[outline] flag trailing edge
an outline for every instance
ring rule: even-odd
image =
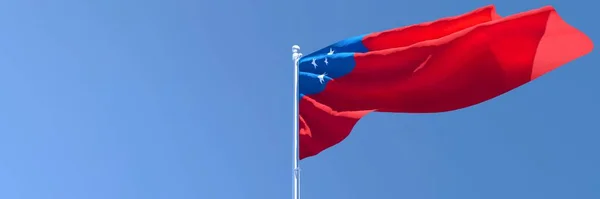
[[[462,15],[440,19],[436,21],[372,33],[346,39],[328,46],[301,58],[298,64],[299,100],[299,159],[313,156],[339,143],[347,137],[358,120],[370,112],[417,113],[435,113],[457,110],[478,104],[508,92],[592,51],[593,43],[586,35],[563,21],[554,8],[549,6],[505,17],[497,15],[494,5],[489,5]]]

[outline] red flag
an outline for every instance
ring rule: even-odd
[[[463,15],[421,24],[368,34],[346,39],[326,47],[302,58],[299,63],[299,86],[300,98],[299,107],[300,159],[313,156],[345,139],[359,119],[372,111],[402,113],[432,113],[450,111],[468,107],[486,101],[518,87],[540,76],[590,52],[593,47],[591,40],[585,35],[565,22],[552,7],[545,7],[506,17],[500,17],[491,5]]]

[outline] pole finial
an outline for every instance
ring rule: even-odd
[[[295,62],[299,60],[302,56],[302,53],[300,51],[300,46],[298,45],[293,45],[292,48],[293,55],[293,59]]]

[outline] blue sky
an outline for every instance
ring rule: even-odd
[[[293,68],[291,58],[291,45],[300,44],[304,54],[350,36],[457,15],[488,4],[495,4],[501,16],[553,4],[563,18],[596,41],[600,35],[600,29],[593,17],[599,4],[580,0],[500,0],[486,1],[464,0],[447,1],[437,0],[403,1],[381,0],[316,0],[294,1],[266,0],[169,0],[89,1],[73,0],[40,1],[36,0],[0,1],[0,198],[13,199],[238,199],[279,199],[292,197]],[[600,170],[598,113],[600,109],[599,55],[594,52],[510,93],[471,108],[448,113],[424,115],[379,113],[369,115],[359,122],[351,135],[342,143],[319,155],[302,161],[302,198],[510,199],[565,199],[600,199]]]

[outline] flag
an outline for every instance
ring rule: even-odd
[[[495,11],[494,6],[487,6],[462,15],[425,23],[367,34],[345,39],[303,57],[298,61],[299,101],[299,158],[303,159],[317,154],[339,143],[347,137],[358,120],[370,112],[413,113],[435,113],[457,110],[478,104],[498,96],[518,87],[590,52],[593,47],[592,41],[584,34],[563,21],[553,7],[549,6],[506,17],[499,16]]]

